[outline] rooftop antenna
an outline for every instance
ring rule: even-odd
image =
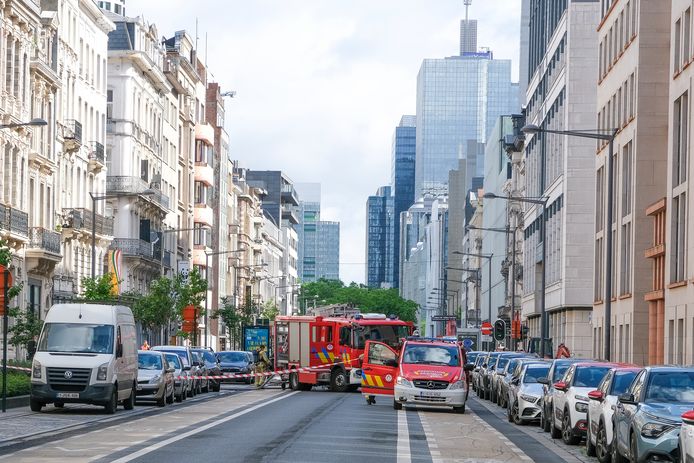
[[[465,10],[465,18],[466,24],[467,24],[469,16],[469,7],[471,6],[472,0],[464,0]]]

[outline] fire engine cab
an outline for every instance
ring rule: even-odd
[[[308,390],[315,385],[329,385],[332,391],[339,392],[357,389],[361,385],[362,377],[360,356],[364,353],[365,344],[370,340],[378,341],[398,350],[403,340],[413,332],[413,323],[400,320],[396,317],[370,313],[366,314],[355,313],[351,315],[314,316],[277,316],[272,326],[272,332],[276,370],[289,370],[289,385],[294,390]]]

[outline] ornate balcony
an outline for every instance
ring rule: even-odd
[[[161,256],[160,251],[155,254],[152,243],[136,238],[115,238],[112,242],[110,247],[121,251],[124,257],[130,257],[139,258],[160,265]]]
[[[75,208],[71,209],[62,209],[65,217],[65,223],[62,225],[64,232],[70,230],[81,231],[91,236],[92,228],[92,211],[85,208]],[[97,235],[108,236],[113,236],[113,219],[96,214],[96,230]]]
[[[143,198],[148,199],[160,206],[165,211],[169,211],[169,197],[157,189],[150,187],[145,180],[135,176],[107,176],[106,189],[108,194],[116,194],[120,193],[129,194],[141,194],[148,190],[154,193],[150,195],[142,195]]]
[[[28,272],[49,275],[54,269],[56,264],[62,260],[61,249],[61,236],[59,233],[39,227],[32,227],[30,230],[30,237],[28,246],[25,254]]]
[[[66,120],[64,125],[62,126],[63,144],[63,150],[68,153],[78,152],[82,145],[82,126],[79,121],[72,119],[70,120]]]
[[[28,218],[28,214],[22,211],[2,204],[0,204],[0,229],[6,232],[22,241],[28,239],[29,235]]]
[[[89,164],[88,162],[89,171],[94,173],[98,173],[104,168],[105,164],[105,156],[104,145],[98,142],[94,141],[91,145],[90,151],[88,156]]]

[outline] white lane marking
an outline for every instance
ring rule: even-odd
[[[519,459],[523,461],[534,461],[510,440],[504,435],[481,418],[472,410],[468,408],[468,412],[480,425],[498,438],[514,452]]]
[[[166,446],[170,444],[189,437],[193,435],[198,434],[211,428],[227,422],[256,410],[263,407],[292,396],[300,391],[295,391],[288,394],[257,405],[231,415],[220,419],[185,433],[177,435],[140,450],[127,456],[113,461],[112,463],[126,463],[140,457]]]
[[[398,420],[397,431],[397,463],[411,463],[410,441],[408,424],[405,410],[402,409],[397,411]]]
[[[439,450],[438,451],[438,446],[432,432],[423,410],[419,410],[418,413],[427,444],[433,463],[438,463],[442,462],[441,458],[441,454]]]

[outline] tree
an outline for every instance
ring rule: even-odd
[[[111,301],[116,299],[113,294],[113,290],[115,285],[113,281],[113,273],[108,273],[103,275],[97,276],[95,278],[87,277],[82,278],[83,291],[82,295],[85,300],[90,301]]]
[[[224,296],[221,300],[221,307],[212,314],[212,318],[220,318],[227,327],[229,331],[232,346],[239,347],[242,334],[243,326],[250,324],[253,320],[253,315],[252,308],[244,306],[237,307],[231,298]]]
[[[279,313],[279,309],[274,301],[267,301],[261,305],[261,309],[260,318],[265,319],[269,319],[267,320],[273,321]]]
[[[395,315],[406,321],[412,321],[416,320],[417,302],[406,300],[399,296],[397,289],[372,288],[352,282],[349,286],[345,286],[343,282],[338,280],[331,280],[321,279],[315,282],[302,284],[301,290],[304,300],[308,301],[315,297],[326,304],[349,304],[365,313],[384,313],[388,315]]]
[[[8,310],[9,316],[14,318],[14,324],[8,330],[11,337],[11,343],[17,348],[22,347],[30,351],[37,340],[43,326],[43,322],[34,311],[28,308],[22,309],[18,307],[14,307]]]
[[[173,283],[171,279],[164,277],[160,277],[149,284],[149,291],[146,295],[132,294],[133,298],[132,310],[134,317],[142,326],[145,330],[150,331],[166,325],[172,320],[176,320],[175,302],[173,290]]]

